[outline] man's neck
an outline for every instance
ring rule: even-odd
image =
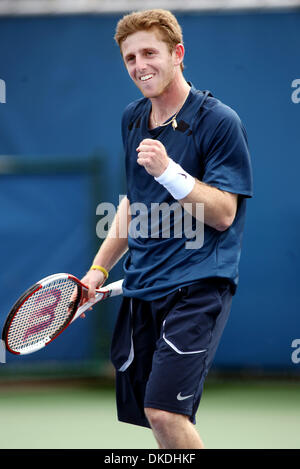
[[[190,91],[190,86],[183,77],[178,80],[174,80],[163,94],[156,98],[151,98],[152,108],[152,119],[156,126],[158,124],[161,124],[169,118],[180,110],[186,100],[188,95]]]

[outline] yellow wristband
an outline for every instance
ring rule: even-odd
[[[108,278],[109,274],[107,270],[103,267],[98,265],[92,265],[90,268],[90,270],[98,270],[100,271],[105,275],[106,279]]]

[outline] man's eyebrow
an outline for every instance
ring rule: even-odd
[[[152,46],[148,46],[148,47],[142,49],[144,53],[145,52],[150,50],[152,51],[156,51],[157,53],[158,49],[156,47]]]
[[[157,48],[150,46],[143,48],[137,52],[144,52],[142,53],[149,51],[157,52],[158,50]],[[126,58],[131,57],[133,56],[133,57],[137,54],[133,52],[129,52],[125,55],[124,59],[128,59]]]

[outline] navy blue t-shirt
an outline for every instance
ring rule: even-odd
[[[124,262],[124,270],[125,274],[123,288],[125,296],[134,297],[150,301],[168,294],[180,287],[194,283],[203,278],[220,277],[230,279],[234,292],[238,283],[238,267],[240,258],[242,237],[244,227],[247,198],[252,196],[252,175],[250,158],[245,130],[236,112],[212,96],[210,92],[199,91],[192,87],[185,103],[176,118],[178,126],[175,131],[171,124],[150,130],[148,126],[151,103],[149,99],[143,98],[132,103],[125,110],[122,121],[122,133],[126,163],[127,194],[132,210],[132,224],[128,240],[129,251]],[[202,225],[204,236],[201,247],[187,249],[188,238],[182,227],[181,236],[177,231],[179,211],[174,217],[172,211],[159,211],[158,225],[154,229],[151,217],[157,208],[179,204],[164,187],[160,184],[141,166],[137,164],[137,154],[136,149],[144,138],[158,139],[164,145],[169,156],[195,178],[221,190],[239,194],[237,212],[233,224],[225,231],[221,232],[206,225]],[[163,221],[170,222],[170,232],[164,228]],[[184,211],[182,208],[181,216],[183,228]],[[192,225],[195,229],[195,218]]]

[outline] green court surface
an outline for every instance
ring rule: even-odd
[[[118,422],[116,416],[114,390],[101,385],[73,384],[24,385],[20,384],[8,385],[0,382],[0,412],[1,418],[0,449],[102,449],[151,449],[157,446],[150,430],[143,428]],[[300,382],[251,381],[207,382],[197,417],[197,427],[206,447],[210,449],[218,448],[237,449],[300,449]]]

